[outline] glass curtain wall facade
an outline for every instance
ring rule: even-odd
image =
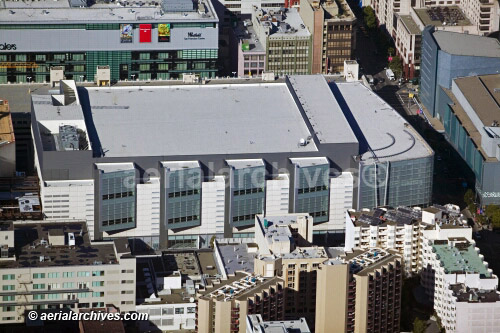
[[[460,122],[449,106],[447,106],[444,116],[443,123],[446,135],[449,142],[453,145],[455,149],[466,162],[469,167],[471,168],[475,175],[478,183],[482,183],[482,178],[484,158],[473,142]]]
[[[104,173],[100,173],[100,229],[103,231],[116,231],[136,227],[136,187],[135,170],[126,170]]]
[[[412,206],[421,205],[425,206],[431,203],[432,195],[433,161],[433,156],[423,158],[390,162],[383,162],[366,165],[360,165],[359,190],[359,194],[358,209],[366,208],[371,209],[380,206],[388,205],[393,207],[402,206]]]
[[[255,215],[264,213],[265,193],[265,166],[258,166],[256,167],[252,167],[233,170],[234,183],[232,189],[232,210],[231,219],[233,227],[253,226],[255,223]]]
[[[327,164],[314,166],[303,167],[298,168],[296,184],[297,184],[297,188],[295,212],[300,213],[309,213],[313,218],[313,223],[327,222],[329,218],[329,165]]]
[[[166,171],[165,197],[167,205],[166,214],[167,229],[172,229],[192,227],[201,225],[201,168],[186,168],[180,170],[170,171]]]
[[[0,66],[0,83],[14,82],[18,83],[31,82],[50,82],[50,66],[63,66],[65,78],[79,82],[84,81],[93,81],[97,66],[110,65],[111,80],[136,80],[174,79],[181,78],[183,73],[194,73],[203,78],[214,78],[217,74],[216,62],[218,55],[218,49],[181,50],[148,50],[143,51],[137,50],[129,51],[97,51],[67,52],[62,51],[46,52],[0,52],[0,63],[8,63],[8,66]],[[120,29],[119,24],[98,24],[28,25],[5,24],[0,25],[0,29],[42,29],[46,30],[57,29],[113,30],[118,34]],[[171,24],[172,29],[185,26],[185,24]],[[206,27],[206,23],[193,24],[194,27]],[[139,25],[135,24],[134,29],[139,30]],[[157,24],[152,24],[153,28],[157,28]]]

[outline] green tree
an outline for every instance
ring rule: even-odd
[[[413,333],[424,333],[427,327],[426,322],[416,317],[413,323]]]
[[[468,207],[474,204],[474,200],[475,196],[474,191],[472,189],[468,189],[465,194],[464,197],[464,201]],[[472,211],[471,213],[473,213]]]
[[[366,6],[363,10],[364,22],[368,29],[372,30],[376,28],[377,24],[376,22],[376,18],[374,10],[370,6]]]
[[[486,205],[485,213],[486,215],[489,219],[491,223],[494,228],[500,228],[500,206],[496,205],[488,205],[487,207]]]
[[[396,56],[394,57],[393,57],[391,62],[389,63],[389,67],[393,72],[394,73],[396,78],[400,78],[402,75],[403,66],[401,58],[397,56]]]

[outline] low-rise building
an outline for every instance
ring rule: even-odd
[[[238,40],[237,50],[238,49],[238,59],[237,73],[238,77],[248,76],[252,77],[260,75],[266,70],[266,56],[265,41],[259,40],[255,31],[251,20],[245,20],[242,24],[235,29],[235,33]]]
[[[90,308],[101,308],[112,304],[122,312],[135,311],[136,260],[131,254],[127,240],[118,240],[111,242],[91,243],[85,222],[44,222],[35,223],[31,222],[1,222],[2,238],[9,241],[1,248],[9,248],[6,252],[2,251],[0,263],[2,279],[0,280],[2,300],[0,302],[0,324],[25,323],[24,316],[27,310],[60,309],[69,308],[76,312]]]
[[[344,61],[353,59],[355,46],[355,30],[356,18],[349,5],[346,0],[332,0],[324,1],[302,0],[300,7],[300,14],[305,24],[312,35],[312,74],[322,73],[324,74],[331,73],[344,72]]]
[[[161,256],[151,256],[138,259],[137,268],[137,290],[136,307],[138,313],[148,313],[150,320],[138,322],[138,326],[141,331],[170,331],[181,330],[196,332],[196,289],[203,289],[211,279],[217,279],[221,277],[217,269],[212,251],[208,250],[193,251],[189,250],[178,250],[174,251],[163,252]]]
[[[311,34],[299,14],[296,8],[287,9],[280,11],[268,11],[255,7],[252,13],[252,24],[259,41],[265,46],[266,52],[266,70],[271,71],[277,74],[311,74],[312,45]]]

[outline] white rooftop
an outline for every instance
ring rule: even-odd
[[[88,88],[93,120],[102,147],[106,157],[196,155],[250,153],[303,152],[318,151],[313,142],[304,147],[299,145],[300,139],[311,135],[285,83],[268,84],[189,86],[134,87],[112,88]],[[217,96],[217,103],[213,102],[213,96]]]
[[[317,134],[320,143],[334,143],[357,142],[355,135],[344,116],[341,109],[330,88],[324,76],[320,75],[308,75],[306,76],[293,76],[289,77],[290,82],[297,93],[297,96],[314,130]]]
[[[243,169],[253,167],[261,167],[265,166],[264,161],[261,159],[240,159],[238,160],[226,160],[227,164],[232,167],[236,169]]]
[[[322,247],[312,246],[314,247],[302,247],[296,248],[293,252],[286,254],[285,253],[282,257],[283,259],[312,258],[328,258],[324,248]]]
[[[200,166],[199,162],[197,161],[176,161],[174,162],[161,162],[161,163],[164,168],[168,168],[171,171],[176,171],[178,170],[190,168],[190,169],[195,168],[199,168]]]
[[[348,105],[348,108],[362,132],[362,135],[373,152],[368,151],[362,155],[362,160],[369,164],[375,162],[374,155],[379,162],[421,158],[429,156],[433,154],[432,150],[421,136],[408,124],[404,118],[400,115],[387,103],[373,92],[358,82],[353,83],[336,83],[339,90]],[[360,140],[360,147],[364,144]]]
[[[140,22],[147,18],[148,22],[157,21],[174,23],[177,21],[213,21],[218,20],[214,10],[210,2],[204,2],[207,13],[201,13],[197,11],[187,12],[166,12],[160,11],[161,8],[145,1],[128,1],[130,5],[124,6],[119,3],[103,4],[96,4],[86,8],[70,7],[68,0],[59,0],[51,1],[47,0],[35,1],[7,1],[3,0],[0,12],[0,20],[3,24],[8,23],[48,23],[52,24],[61,23],[69,24],[70,23],[80,24],[99,23],[125,23]],[[133,6],[132,3],[143,3],[142,7],[139,5]],[[156,1],[160,4],[161,0]]]
[[[313,157],[309,158],[290,158],[290,161],[294,164],[302,168],[307,167],[326,164],[329,165],[329,163],[326,157]]]

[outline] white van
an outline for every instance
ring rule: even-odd
[[[390,69],[386,69],[386,75],[389,80],[394,81],[395,81],[395,76],[392,70]]]

